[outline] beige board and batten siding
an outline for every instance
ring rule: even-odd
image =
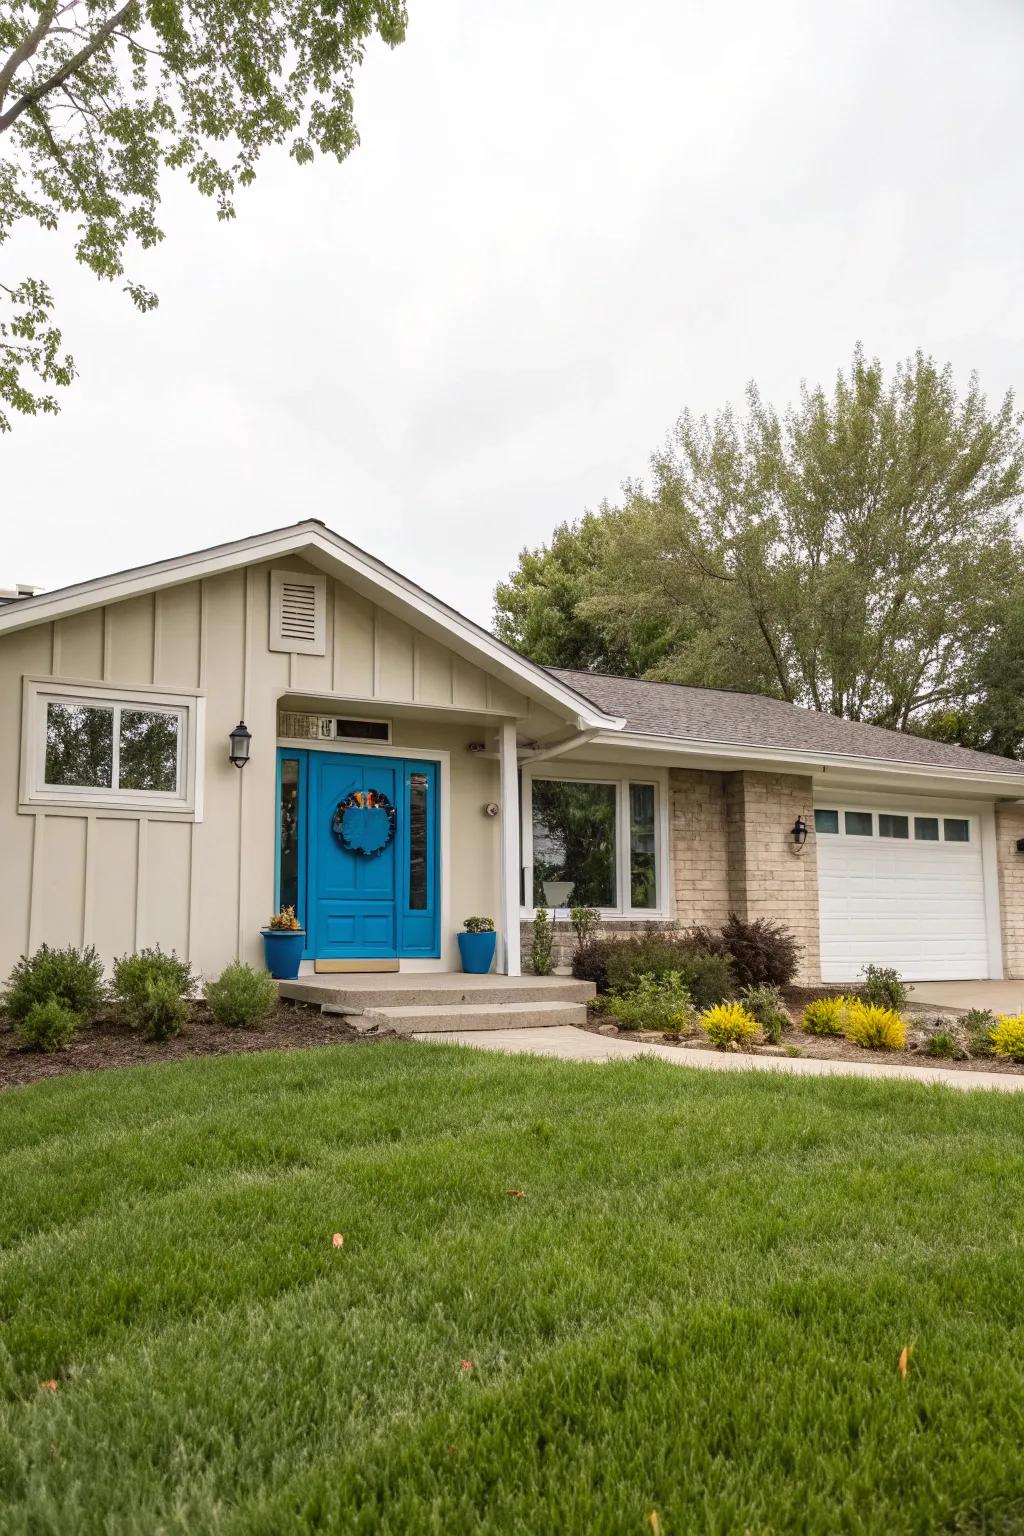
[[[482,811],[498,794],[497,763],[466,752],[469,742],[481,736],[481,721],[525,713],[525,701],[504,684],[337,581],[328,580],[324,656],[269,650],[270,562],[161,590],[0,636],[0,834],[8,909],[0,935],[0,975],[6,975],[18,955],[41,944],[94,943],[108,966],[114,955],[155,943],[188,956],[202,973],[213,974],[236,956],[260,962],[259,930],[273,903],[277,710],[281,695],[303,693],[373,706],[374,716],[387,716],[389,704],[451,710],[450,721],[395,715],[391,729],[395,754],[427,748],[450,753],[448,929],[473,912],[498,913],[498,827]],[[23,679],[201,690],[206,700],[202,820],[186,812],[19,805]],[[228,762],[227,737],[241,715],[253,733],[252,761],[240,772]],[[443,962],[456,965],[454,933],[442,932]],[[300,560],[287,559],[289,570],[312,570]]]

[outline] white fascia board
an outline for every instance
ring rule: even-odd
[[[955,769],[947,766],[907,762],[885,758],[868,758],[850,754],[823,754],[795,749],[654,736],[623,731],[619,734],[598,734],[587,744],[592,747],[612,747],[619,751],[633,749],[675,756],[684,767],[690,758],[710,758],[735,762],[736,768],[763,769],[799,769],[810,774],[831,769],[876,774],[884,774],[990,789],[997,798],[1015,798],[1024,790],[1024,774]]]
[[[316,521],[308,520],[283,528],[107,576],[0,606],[0,635],[152,591],[219,574],[260,561],[301,553],[314,553],[369,583],[373,588],[416,615],[438,635],[470,649],[482,665],[513,679],[530,693],[558,705],[580,730],[595,728],[617,733],[626,721],[607,714],[474,623],[387,566]]]

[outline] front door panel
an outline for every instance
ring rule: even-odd
[[[309,946],[313,958],[374,959],[439,956],[437,764],[368,755],[308,751],[307,869]]]

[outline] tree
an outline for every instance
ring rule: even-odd
[[[919,354],[886,378],[857,348],[848,373],[839,373],[831,392],[803,387],[798,404],[778,415],[750,385],[743,417],[727,409],[712,420],[682,415],[666,447],[652,458],[651,486],[627,485],[622,505],[602,512],[600,536],[588,527],[584,546],[596,555],[557,626],[568,642],[579,627],[591,637],[574,664],[588,666],[603,647],[629,659],[635,672],[679,682],[759,691],[845,717],[901,728],[977,696],[978,668],[995,631],[1005,594],[1022,581],[1024,566],[1016,525],[1024,497],[1024,444],[1011,395],[991,412],[974,376],[961,399],[950,370]],[[572,569],[579,527],[559,529],[557,547],[523,553],[517,573],[496,592],[503,636],[535,655],[542,611],[554,569]],[[659,641],[646,655],[636,636]]]
[[[404,0],[129,0],[11,1],[0,14],[0,248],[23,219],[54,231],[67,216],[77,221],[76,258],[103,279],[122,278],[128,244],[150,248],[164,237],[156,217],[163,170],[183,171],[200,192],[215,199],[220,219],[234,217],[236,190],[252,181],[263,150],[285,143],[297,164],[308,163],[319,152],[343,160],[359,142],[353,120],[352,81],[367,39],[375,33],[392,47],[403,40],[406,22]],[[59,409],[51,387],[69,385],[76,370],[54,321],[52,292],[39,276],[0,283],[0,413],[0,431],[11,429],[7,410],[32,414]],[[155,307],[156,296],[131,278],[123,286],[141,311]]]

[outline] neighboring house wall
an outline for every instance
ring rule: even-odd
[[[393,717],[394,752],[423,747],[451,752],[449,931],[442,931],[443,960],[457,965],[453,931],[467,913],[497,911],[499,826],[482,815],[485,803],[498,798],[498,764],[465,751],[487,721],[524,711],[524,700],[482,671],[338,583],[327,582],[327,655],[293,655],[269,650],[269,570],[303,570],[303,562],[290,557],[128,600],[0,637],[0,823],[7,919],[0,930],[0,979],[21,953],[40,944],[95,943],[107,964],[118,953],[158,942],[188,956],[202,972],[215,972],[237,955],[256,964],[260,958],[259,928],[268,918],[274,897],[276,712],[279,696],[304,691],[372,705],[374,715],[390,718],[388,704],[419,704],[459,712],[455,722]],[[194,822],[190,813],[46,807],[18,813],[22,685],[23,675],[98,683],[203,690],[206,701],[203,821]],[[240,772],[228,762],[227,736],[242,715],[253,733],[252,761]]]
[[[1013,803],[996,804],[996,839],[1004,970],[1007,979],[1024,978],[1024,856],[1016,851],[1016,841],[1024,837],[1024,805]]]

